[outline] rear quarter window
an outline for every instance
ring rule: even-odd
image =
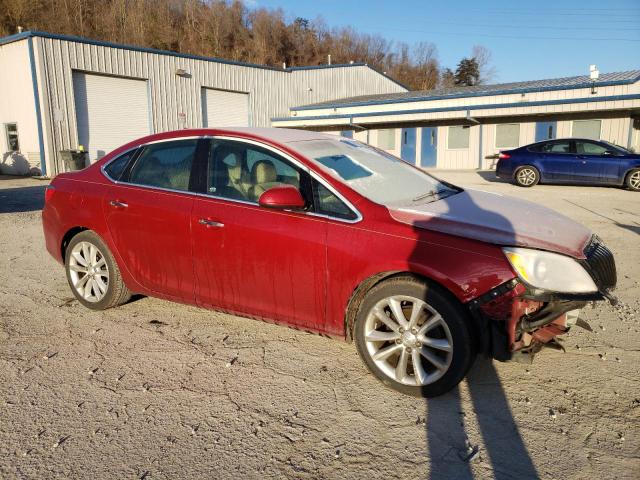
[[[104,172],[106,173],[108,177],[115,181],[118,181],[130,161],[135,155],[138,150],[134,149],[123,154],[112,161],[104,168]]]

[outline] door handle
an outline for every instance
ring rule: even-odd
[[[220,228],[224,227],[224,224],[216,221],[204,218],[201,218],[199,221],[200,224],[204,225],[208,228],[213,228],[211,227]]]
[[[129,205],[125,202],[120,201],[116,200],[112,200],[108,203],[112,206],[116,208],[127,208],[128,206]]]

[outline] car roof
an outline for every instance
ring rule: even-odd
[[[273,128],[243,127],[226,127],[220,128],[210,127],[212,128],[189,129],[169,131],[150,135],[133,141],[129,145],[139,144],[140,145],[156,141],[189,137],[210,135],[213,136],[223,136],[227,134],[231,136],[235,136],[260,139],[277,143],[286,144],[294,142],[325,139],[335,139],[340,137],[333,135],[312,131],[295,129]]]

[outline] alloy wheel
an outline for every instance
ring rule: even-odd
[[[532,169],[528,168],[522,168],[517,174],[518,181],[522,185],[528,186],[533,184],[536,179],[536,173]]]
[[[105,258],[102,252],[93,244],[83,240],[74,246],[69,257],[69,273],[72,284],[78,294],[87,301],[93,303],[101,301],[107,293],[109,282],[109,269]]]
[[[417,298],[406,296],[390,296],[379,301],[369,313],[365,322],[364,329],[365,342],[367,351],[376,366],[389,378],[404,385],[415,386],[422,386],[430,384],[441,378],[450,367],[453,355],[453,344],[450,330],[440,314],[425,302]]]
[[[637,172],[632,173],[629,178],[629,184],[632,188],[636,190],[640,190],[640,171],[635,171]]]

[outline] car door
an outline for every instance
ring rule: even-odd
[[[103,208],[109,230],[118,253],[124,262],[124,266],[144,288],[159,296],[189,303],[194,302],[193,266],[191,252],[191,212],[195,196],[189,190],[192,166],[198,154],[199,139],[191,138],[158,142],[143,146],[119,177],[118,181],[111,184],[103,202]]]
[[[574,151],[573,142],[570,140],[559,140],[544,144],[540,150],[540,155],[542,156],[543,170],[542,175],[547,180],[562,182],[570,182],[574,181],[574,173],[577,166],[577,158]]]
[[[575,140],[576,153],[579,164],[579,168],[577,172],[578,180],[584,183],[595,183],[612,184],[619,183],[621,163],[615,151],[609,147],[600,143],[586,140]]]
[[[214,307],[322,331],[324,325],[326,278],[326,219],[305,212],[275,210],[258,206],[258,199],[261,193],[276,185],[287,183],[307,191],[310,177],[305,168],[270,148],[250,141],[217,138],[211,144],[207,173],[206,193],[195,200],[192,216],[192,243],[197,302],[201,305]]]

